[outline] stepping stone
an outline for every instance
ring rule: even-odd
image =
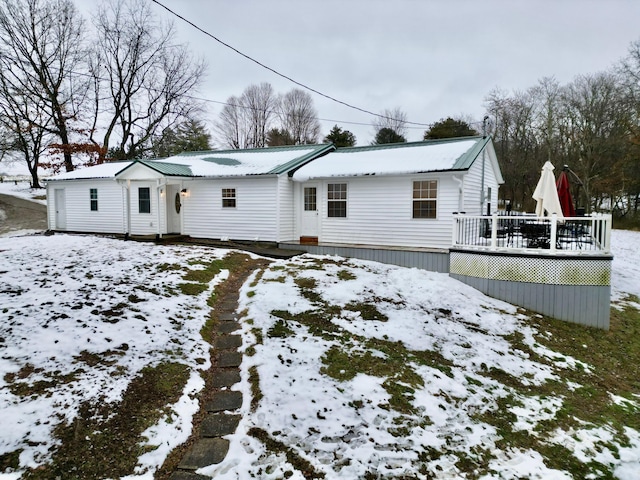
[[[238,301],[239,297],[237,294],[233,297],[229,293],[222,302],[217,305],[217,310],[222,311],[235,312],[238,306]]]
[[[237,317],[238,316],[233,313],[227,312],[222,312],[218,315],[218,319],[222,322],[232,321],[236,321]]]
[[[234,349],[239,348],[242,344],[242,337],[239,335],[222,335],[217,337],[216,338],[214,344],[216,349],[220,350],[229,349]]]
[[[206,416],[203,421],[200,428],[201,436],[204,437],[218,437],[234,433],[237,427],[241,417],[241,415],[237,415],[214,413]]]
[[[237,322],[233,321],[224,321],[220,323],[219,323],[216,328],[217,333],[221,334],[225,334],[233,332],[239,329],[241,327],[240,326]]]
[[[195,470],[213,464],[217,464],[223,461],[228,451],[229,445],[229,441],[221,438],[201,438],[195,443],[187,453],[178,466],[179,469],[188,470]],[[210,478],[201,476],[195,477],[184,477],[184,480],[188,480],[202,478]],[[178,480],[183,480],[180,476]]]
[[[217,369],[213,376],[212,383],[212,387],[217,388],[230,387],[237,383],[241,381],[239,369],[235,368],[229,369]]]
[[[241,391],[228,390],[224,390],[215,393],[211,401],[207,402],[205,409],[209,412],[217,412],[235,410],[241,408],[243,399]]]
[[[217,366],[221,368],[230,367],[238,367],[242,362],[243,357],[242,353],[235,351],[223,351],[217,354]]]

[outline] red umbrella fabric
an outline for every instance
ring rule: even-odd
[[[569,181],[565,171],[562,171],[556,183],[556,186],[563,214],[566,217],[575,217],[575,210],[569,186]]]

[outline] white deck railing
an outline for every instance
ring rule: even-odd
[[[563,254],[583,254],[587,255],[610,254],[610,243],[612,223],[611,215],[595,214],[588,216],[558,219],[556,215],[549,217],[539,217],[527,214],[511,215],[473,216],[454,213],[454,222],[452,246],[486,250],[518,250],[530,253]]]

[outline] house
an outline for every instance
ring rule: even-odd
[[[352,244],[376,246],[432,248],[447,249],[451,244],[454,211],[476,214],[496,208],[498,186],[503,182],[490,137],[465,137],[444,140],[337,149],[332,145],[306,145],[260,149],[186,153],[160,160],[140,160],[104,164],[58,175],[47,183],[49,229],[56,231],[90,232],[137,235],[160,235],[176,233],[198,238],[258,241],[295,244]]]
[[[198,238],[229,239],[276,242],[292,239],[294,230],[293,203],[293,186],[289,176],[291,171],[335,149],[332,144],[244,150],[216,151],[186,153],[160,160],[142,160],[108,163],[60,174],[47,182],[48,225],[50,230],[58,231],[145,235],[183,234]]]
[[[490,137],[465,137],[452,139],[337,149],[329,155],[319,158],[296,169],[292,176],[295,187],[296,235],[302,243],[371,245],[397,247],[424,247],[448,249],[451,245],[454,212],[478,215],[495,210],[497,205],[498,189],[503,180]]]

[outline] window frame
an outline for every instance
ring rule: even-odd
[[[138,187],[138,214],[151,214],[151,187]],[[142,193],[145,190],[148,196],[144,199]]]
[[[97,212],[98,210],[98,189],[96,188],[90,188],[90,211],[93,212]]]
[[[234,188],[222,188],[221,191],[222,209],[230,208],[237,208],[237,190],[234,186]]]
[[[439,179],[414,179],[412,182],[412,189],[411,218],[414,220],[437,220],[438,216],[438,203]],[[425,207],[425,204],[432,204],[432,207]],[[435,188],[431,188],[431,184],[435,184]],[[423,184],[429,184],[427,187]]]
[[[344,182],[338,183],[327,183],[327,218],[348,218],[348,183]],[[337,191],[335,187],[340,187]],[[339,198],[335,198],[336,194],[337,194]]]

